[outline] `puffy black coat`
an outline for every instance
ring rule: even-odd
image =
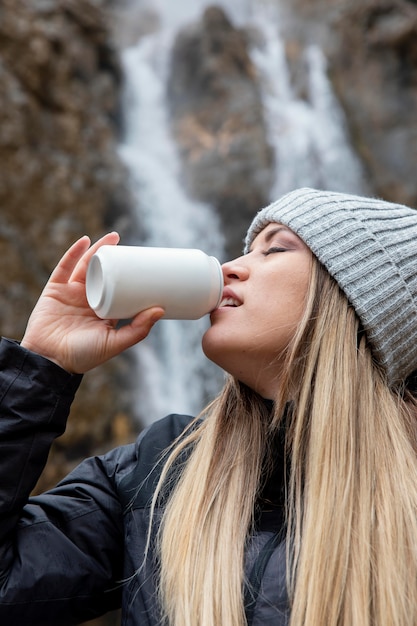
[[[87,620],[122,606],[122,626],[158,626],[160,622],[155,596],[155,570],[152,551],[141,569],[149,519],[149,504],[158,475],[158,455],[184,428],[191,418],[181,415],[170,415],[142,432],[136,443],[117,448],[103,456],[87,459],[52,490],[40,496],[29,497],[44,466],[52,440],[64,431],[71,402],[81,380],[81,376],[72,376],[44,358],[29,352],[10,340],[2,339],[0,343],[0,624],[26,626],[63,626]],[[277,520],[270,524],[265,516],[249,543],[245,567],[251,582],[246,591],[247,618],[252,626],[285,626],[289,620],[285,579],[285,545],[279,540]]]

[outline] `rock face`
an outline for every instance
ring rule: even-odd
[[[179,32],[174,45],[168,89],[169,106],[171,111],[173,132],[178,144],[184,167],[184,184],[191,195],[216,207],[223,221],[229,255],[235,256],[241,253],[244,228],[256,210],[267,202],[272,181],[273,154],[268,143],[263,117],[263,109],[255,72],[247,50],[248,41],[244,32],[233,27],[225,12],[220,7],[210,7],[204,13],[200,21]]]
[[[91,4],[82,0],[43,2],[19,0],[3,0],[0,4],[0,150],[2,166],[0,172],[0,200],[2,209],[0,227],[3,266],[8,279],[30,278],[24,289],[16,287],[20,280],[13,280],[14,294],[6,293],[0,314],[3,333],[16,330],[16,311],[27,308],[43,283],[58,255],[74,238],[86,232],[94,237],[104,229],[107,214],[116,202],[121,179],[120,167],[114,153],[114,123],[118,94],[118,67],[115,57],[108,45],[100,11]]]
[[[280,7],[286,24],[282,29],[290,71],[301,96],[305,90],[306,79],[303,50],[314,41],[324,49],[334,90],[345,113],[352,144],[363,165],[367,192],[387,199],[417,206],[417,7],[415,0],[366,0],[360,3],[329,0],[297,0]],[[256,76],[248,53],[249,35],[233,26],[222,8],[213,6],[206,9],[200,21],[179,32],[173,50],[168,92],[173,131],[180,150],[185,185],[191,195],[216,207],[223,221],[227,241],[231,242],[228,255],[239,254],[245,226],[255,211],[267,201],[271,182],[272,155],[268,145]]]
[[[128,199],[124,191],[125,174],[115,153],[117,104],[119,95],[120,73],[117,57],[109,43],[109,36],[101,4],[85,0],[0,0],[0,251],[2,271],[0,278],[0,334],[18,339],[22,336],[28,315],[55,263],[69,244],[85,232],[94,238],[110,227],[124,230],[128,214]],[[78,418],[71,421],[66,435],[57,443],[39,488],[48,486],[65,473],[81,457],[114,443],[114,435],[124,441],[130,428],[129,399],[125,381],[131,367],[126,356],[87,376],[74,409]]]

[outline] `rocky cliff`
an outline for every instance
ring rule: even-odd
[[[216,207],[222,219],[229,255],[234,256],[239,255],[242,247],[241,228],[236,228],[236,224],[248,223],[256,210],[267,202],[272,182],[273,163],[274,157],[268,141],[264,120],[262,102],[255,69],[248,53],[248,37],[246,32],[233,26],[226,13],[220,7],[212,6],[205,10],[200,21],[191,25],[178,33],[172,52],[168,89],[168,97],[173,130],[184,166],[184,184],[191,195]]]
[[[294,3],[281,3],[281,28],[292,85],[301,99],[308,98],[308,77],[306,73],[306,47],[317,43],[325,53],[328,65],[328,75],[345,116],[351,143],[362,165],[369,193],[417,207],[417,6],[415,0],[366,0],[360,3],[308,0],[298,0]],[[244,227],[254,212],[268,200],[272,181],[274,158],[269,147],[259,86],[259,77],[250,59],[250,48],[263,45],[253,28],[239,29],[232,24],[225,9],[212,5],[202,13],[201,18],[178,32],[172,51],[168,92],[173,134],[177,141],[182,159],[184,183],[189,193],[197,199],[210,202],[219,211],[229,245],[228,254],[234,256],[240,252]]]
[[[22,336],[27,317],[56,261],[70,243],[86,232],[94,239],[109,228],[126,229],[129,201],[125,184],[125,173],[116,154],[120,70],[117,56],[111,44],[101,3],[82,0],[0,0],[0,251],[2,271],[0,277],[0,333],[18,339]],[[75,407],[79,419],[71,421],[67,433],[56,446],[40,487],[51,484],[82,456],[108,445],[115,435],[123,440],[130,435],[129,398],[125,382],[129,369],[128,357],[123,357],[87,376]]]

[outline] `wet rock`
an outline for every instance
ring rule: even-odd
[[[125,173],[116,154],[118,105],[120,85],[120,70],[117,57],[111,45],[102,2],[83,0],[0,0],[0,252],[2,267],[0,279],[0,334],[18,339],[22,336],[28,316],[51,270],[68,245],[86,232],[94,239],[110,228],[118,228],[122,233],[129,227],[129,199],[125,191]],[[39,488],[50,486],[82,457],[112,445],[114,421],[131,415],[131,397],[126,381],[132,368],[127,355],[86,376],[73,411],[76,416],[70,423],[66,434],[55,447]]]
[[[240,255],[246,225],[256,211],[267,202],[272,178],[273,155],[268,143],[263,116],[263,109],[255,70],[248,53],[248,39],[244,32],[234,27],[223,10],[215,6],[207,8],[201,20],[179,32],[172,53],[168,92],[173,131],[182,158],[184,183],[191,196],[199,200],[210,203],[217,208],[224,225],[226,241],[230,242],[228,255]]]

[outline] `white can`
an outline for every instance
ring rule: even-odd
[[[165,310],[164,319],[197,319],[212,311],[220,304],[223,290],[223,276],[221,266],[218,260],[197,249],[164,248],[112,245],[104,245],[92,256],[87,270],[86,283],[86,294],[89,305],[101,319],[129,319],[141,311],[153,306],[162,306]]]

